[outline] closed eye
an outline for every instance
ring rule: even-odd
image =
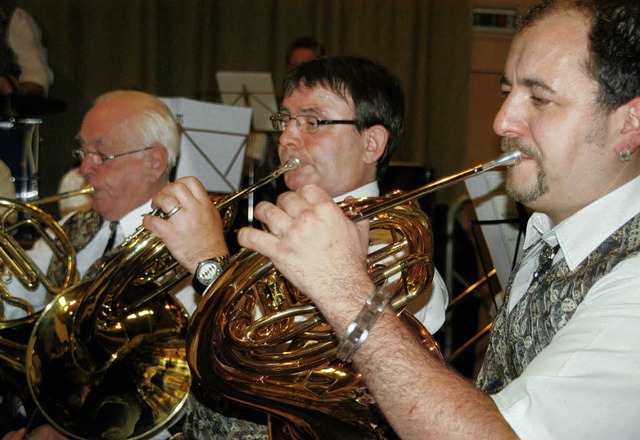
[[[535,95],[531,95],[530,98],[534,103],[534,105],[538,106],[542,106],[550,103],[551,101],[547,99],[545,99]]]

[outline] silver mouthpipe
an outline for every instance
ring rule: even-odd
[[[503,166],[515,165],[521,162],[522,157],[522,153],[518,150],[514,150],[514,151],[503,154],[493,161],[483,165],[483,172],[493,168]]]
[[[291,157],[280,169],[276,170],[276,173],[279,175],[285,172],[295,168],[299,166],[300,162],[299,158],[295,157]]]
[[[386,210],[405,203],[411,200],[419,198],[445,188],[474,176],[481,174],[491,169],[501,166],[513,165],[521,161],[522,153],[518,151],[508,152],[503,154],[493,161],[480,165],[474,167],[450,176],[440,179],[411,191],[392,197],[381,202],[354,212],[349,211],[347,202],[345,205],[348,217],[355,221],[371,217]]]
[[[227,196],[217,202],[215,206],[219,209],[226,206],[231,203],[247,194],[256,190],[270,182],[284,173],[295,168],[300,164],[300,160],[296,157],[292,157],[284,164],[280,167],[249,187]]]

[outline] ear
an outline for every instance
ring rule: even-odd
[[[149,151],[149,161],[150,167],[154,174],[159,178],[164,175],[167,167],[167,156],[168,158],[167,150],[161,145],[156,145],[156,148]]]
[[[365,150],[364,159],[367,164],[375,164],[383,154],[386,148],[389,134],[386,128],[381,125],[375,125],[366,129],[364,134],[365,146]]]
[[[640,97],[636,97],[623,106],[626,111],[623,126],[621,132],[632,154],[640,145]]]

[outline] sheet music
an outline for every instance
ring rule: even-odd
[[[514,201],[507,196],[504,191],[504,171],[489,171],[464,181],[471,198],[479,221],[495,221],[517,219],[518,215]],[[481,225],[481,229],[489,250],[502,290],[506,289],[514,258],[520,258],[522,250],[522,240],[516,254],[520,224],[506,221],[498,224]]]
[[[228,106],[183,98],[161,98],[169,107],[184,130],[181,136],[181,151],[175,178],[191,175],[196,176],[209,192],[228,193],[239,191],[248,136],[249,135],[252,110],[248,108]]]
[[[220,71],[216,73],[216,77],[221,96],[222,103],[230,106],[249,107],[253,109],[253,130],[258,131],[273,131],[272,123],[269,118],[271,114],[277,111],[277,105],[271,72],[246,72]]]

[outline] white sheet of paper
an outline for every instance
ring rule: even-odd
[[[267,72],[250,72],[218,71],[216,75],[222,103],[230,106],[249,107],[253,109],[253,131],[273,131],[272,123],[269,118],[271,114],[277,111],[277,102],[271,73]]]
[[[246,149],[246,141],[250,128],[252,110],[248,108],[223,105],[183,98],[171,98],[160,98],[167,104],[182,127],[181,144],[181,152],[176,173],[176,178],[192,175],[197,177],[209,192],[228,193],[238,191],[240,186]]]

